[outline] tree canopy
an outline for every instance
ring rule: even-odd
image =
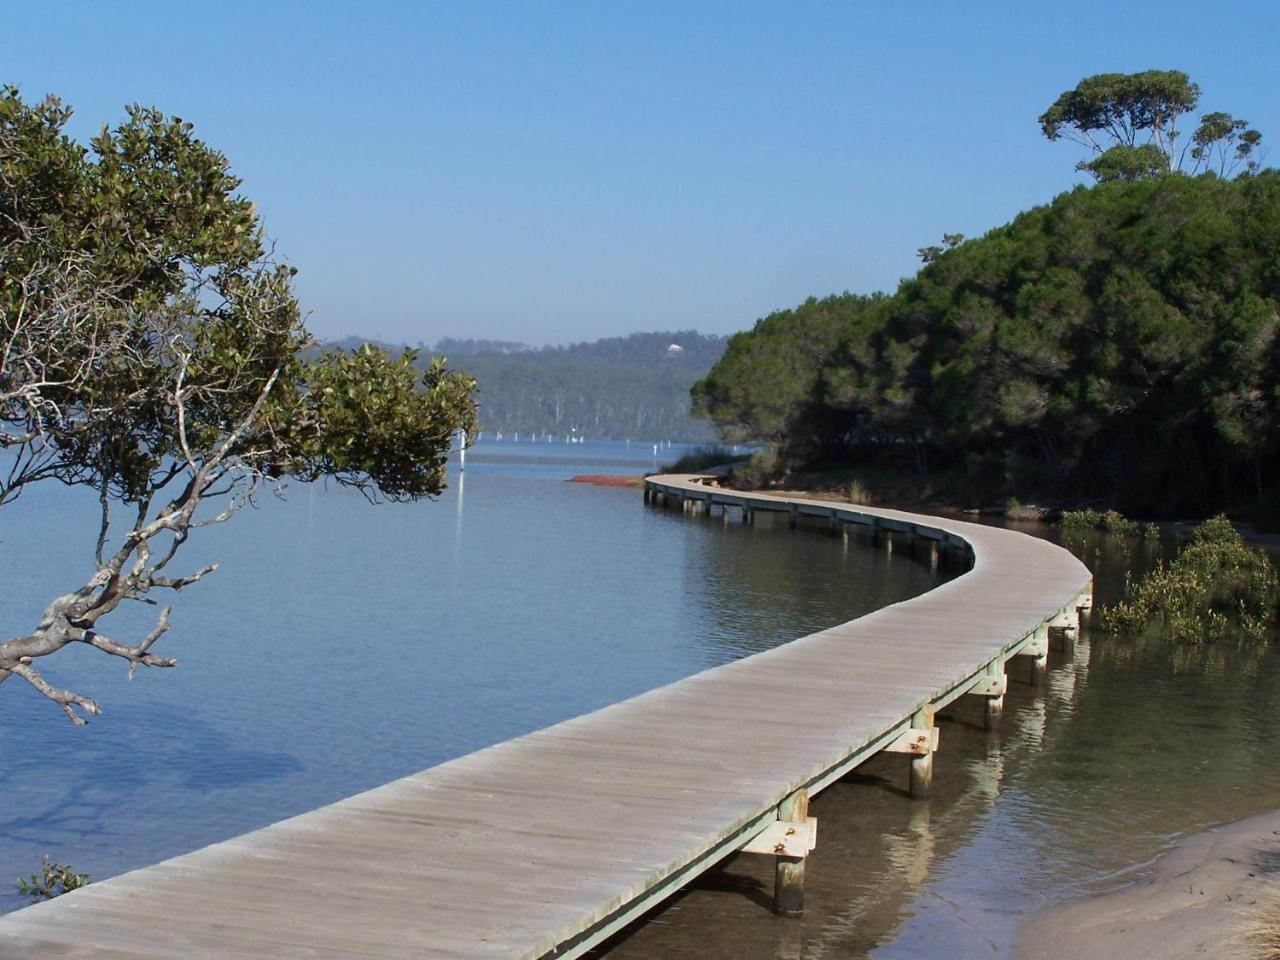
[[[1049,140],[1068,139],[1087,147],[1094,156],[1077,164],[1077,169],[1089,172],[1099,181],[1133,180],[1177,169],[1195,174],[1209,169],[1223,177],[1240,170],[1250,174],[1258,168],[1253,155],[1261,140],[1261,134],[1228,113],[1217,111],[1203,114],[1190,139],[1179,150],[1177,120],[1197,108],[1201,89],[1180,70],[1149,70],[1131,74],[1107,73],[1085,77],[1072,90],[1064,91],[1039,118],[1041,130]]]
[[[212,567],[175,577],[167,569],[190,534],[201,525],[229,519],[264,484],[325,478],[361,489],[368,497],[407,500],[438,495],[446,482],[445,458],[456,430],[474,428],[473,381],[435,360],[422,371],[412,350],[395,359],[369,346],[351,353],[303,353],[310,341],[291,288],[292,268],[278,262],[225,157],[195,137],[191,124],[135,104],[119,126],[104,129],[85,147],[64,133],[71,111],[54,98],[28,104],[14,87],[0,91],[0,428],[0,505],[11,509],[30,484],[53,480],[92,491],[102,509],[92,577],[51,603],[32,630],[0,643],[0,682],[21,676],[80,723],[76,708],[97,713],[93,699],[48,684],[33,663],[73,643],[85,643],[137,665],[173,666],[150,650],[170,624],[166,607],[150,635],[132,644],[107,637],[100,622],[126,600],[148,600],[153,590],[179,590],[203,578]]]
[[[794,466],[826,459],[889,458],[915,468],[946,468],[966,476],[975,497],[1038,496],[1065,502],[1098,501],[1149,513],[1208,512],[1270,495],[1280,455],[1280,173],[1269,170],[1239,180],[1208,175],[1107,182],[1071,191],[978,238],[941,252],[891,297],[869,302],[833,324],[810,305],[783,312],[794,330],[770,317],[734,339],[720,364],[693,392],[723,431],[780,444]]]

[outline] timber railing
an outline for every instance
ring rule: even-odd
[[[892,510],[721,489],[700,476],[659,476],[645,480],[647,504],[733,512],[747,522],[764,510],[785,513],[793,524],[824,523],[836,534],[859,528],[885,547],[928,551],[930,560],[961,556],[968,571],[921,596],[280,822],[0,917],[0,957],[114,960],[426,958],[569,958],[581,955],[727,857],[743,851],[775,858],[775,910],[791,916],[802,909],[805,858],[816,842],[816,824],[807,812],[809,798],[882,750],[906,755],[912,796],[927,797],[938,737],[933,714],[962,696],[980,697],[990,722],[1000,714],[1009,660],[1026,656],[1032,679],[1044,673],[1051,642],[1069,644],[1092,592],[1090,572],[1064,549],[1010,530]]]

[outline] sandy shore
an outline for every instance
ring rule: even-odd
[[[1251,921],[1261,917],[1280,889],[1280,811],[1274,811],[1190,837],[1175,850],[1158,860],[1149,879],[1115,893],[1082,900],[1029,917],[1019,928],[1012,955],[1015,960],[1138,960],[1148,958],[1257,958],[1260,954],[1244,935]]]

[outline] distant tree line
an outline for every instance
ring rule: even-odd
[[[1207,114],[1192,148],[1193,169],[1205,170],[1204,156],[1225,150],[1240,160],[1240,177],[1225,180],[1217,167],[1193,176],[1162,165],[1144,175],[1099,178],[1096,187],[1078,187],[977,239],[924,249],[924,267],[892,296],[837,295],[769,315],[729,341],[723,360],[694,388],[695,409],[711,417],[727,438],[768,441],[778,452],[781,470],[875,461],[921,472],[948,471],[961,476],[972,498],[1031,496],[1066,502],[1101,502],[1152,514],[1207,512],[1272,498],[1280,456],[1280,172],[1254,167],[1255,132],[1222,124]],[[1160,151],[1174,143],[1168,113],[1147,103],[1127,111],[1121,130],[1146,129],[1162,117]],[[1080,125],[1113,123],[1099,104],[1077,105]],[[1041,122],[1074,123],[1059,107],[1072,98],[1068,92]]]
[[[690,388],[720,358],[728,338],[691,331],[638,333],[627,336],[538,348],[515,342],[445,338],[418,352],[424,364],[432,354],[447,356],[450,366],[466,371],[476,379],[480,426],[488,436],[542,433],[557,437],[573,434],[591,439],[637,439],[706,442],[716,438],[712,424],[691,414]],[[327,345],[351,350],[364,341],[350,338]],[[389,352],[397,353],[404,347],[382,344]]]
[[[465,370],[476,379],[480,424],[488,436],[500,430],[507,436],[534,432],[560,437],[572,433],[594,439],[667,439],[692,442],[711,440],[716,435],[710,423],[691,414],[690,388],[696,380],[707,373],[723,351],[726,338],[686,331],[647,333],[523,351],[509,349],[465,351],[447,342],[436,344],[436,353],[444,346],[451,365]]]

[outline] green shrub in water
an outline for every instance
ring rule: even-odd
[[[1101,611],[1101,626],[1111,632],[1132,634],[1141,632],[1149,625],[1159,621],[1174,639],[1191,642],[1214,641],[1242,633],[1255,640],[1262,640],[1274,619],[1278,594],[1276,573],[1263,551],[1247,547],[1224,515],[1207,520],[1196,531],[1192,540],[1170,564],[1162,563],[1131,587],[1127,599]]]
[[[75,873],[71,867],[51,862],[47,854],[42,857],[42,871],[26,879],[18,878],[17,885],[19,894],[28,897],[34,902],[50,899],[90,884],[90,875]]]
[[[1079,510],[1063,511],[1058,524],[1064,528],[1077,530],[1086,529],[1095,529],[1122,536],[1136,536],[1142,531],[1138,522],[1130,520],[1114,510],[1103,512],[1087,508]]]
[[[1091,509],[1062,511],[1058,524],[1065,529],[1096,529],[1101,522],[1102,514],[1098,511]]]

